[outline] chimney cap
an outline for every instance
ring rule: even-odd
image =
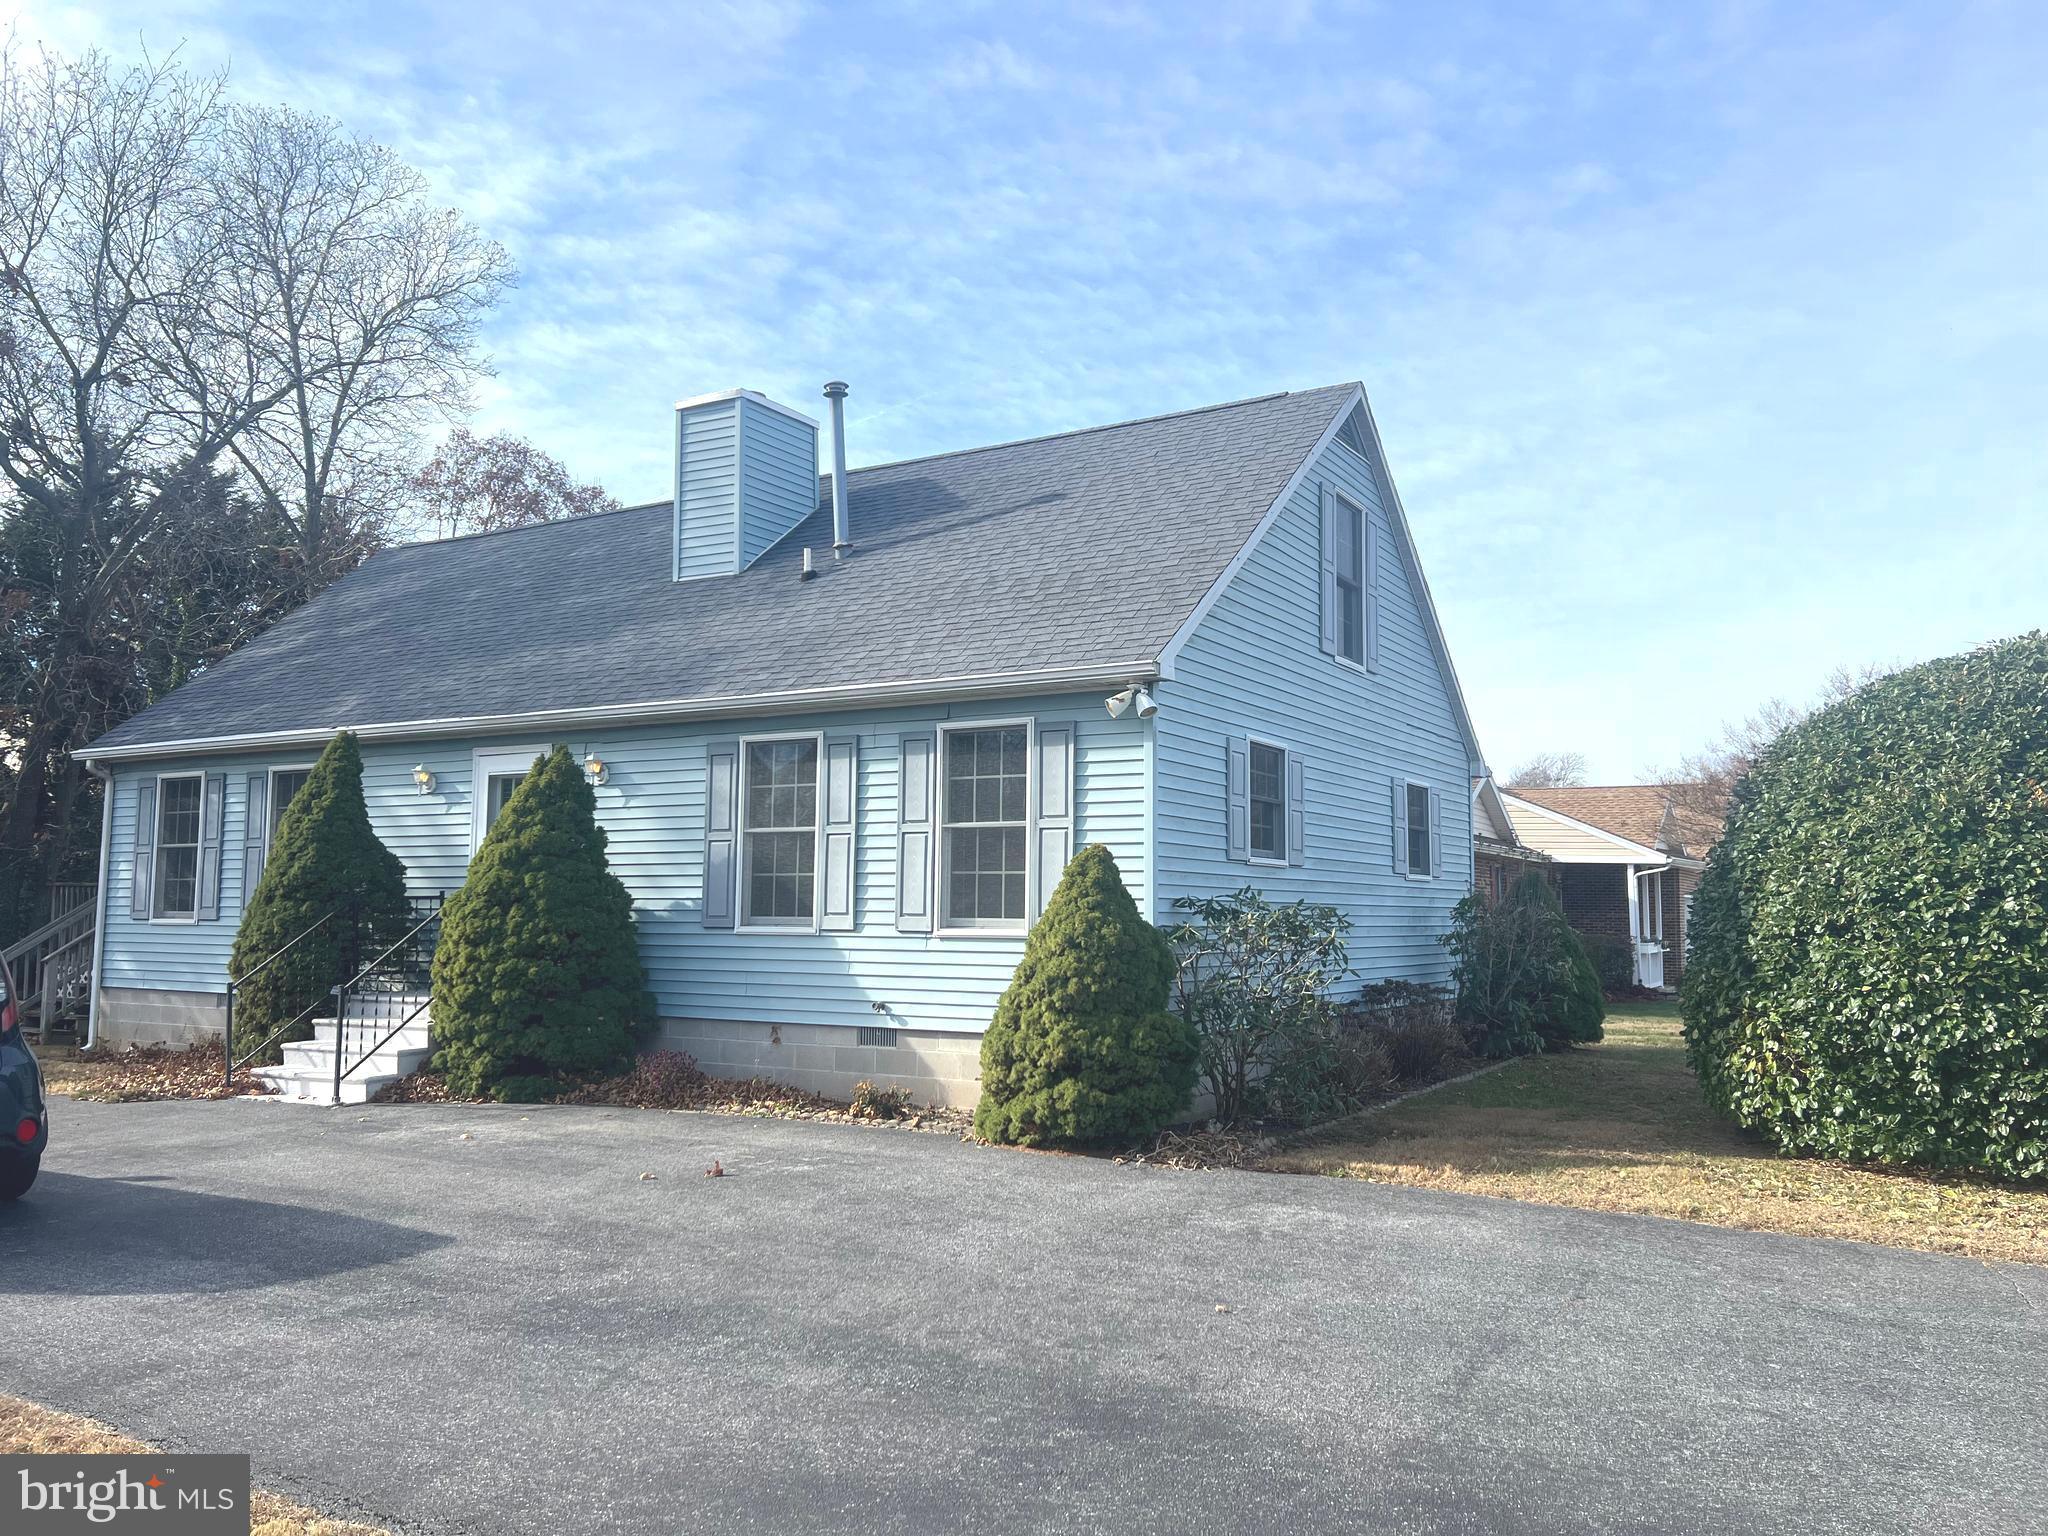
[[[826,383],[822,392],[827,398],[836,399],[844,398],[849,392],[849,386],[843,381],[834,380]]]

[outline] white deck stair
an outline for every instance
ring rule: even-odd
[[[271,1086],[282,1101],[318,1105],[363,1104],[384,1087],[423,1068],[430,1055],[430,1009],[423,1009],[388,1042],[378,1043],[426,1000],[425,996],[383,995],[367,1000],[351,998],[348,1004],[343,1069],[348,1071],[337,1100],[334,1090],[337,1021],[332,1017],[314,1019],[314,1038],[283,1045],[281,1065],[253,1069],[255,1077]],[[379,1047],[365,1060],[361,1060],[373,1045]]]

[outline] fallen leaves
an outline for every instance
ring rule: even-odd
[[[244,1069],[237,1072],[232,1087],[223,1080],[224,1052],[217,1042],[182,1048],[157,1046],[118,1050],[102,1047],[90,1051],[60,1050],[38,1054],[47,1091],[80,1100],[116,1103],[267,1095],[272,1091]]]

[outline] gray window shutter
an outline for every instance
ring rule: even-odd
[[[1305,765],[1299,756],[1290,751],[1287,758],[1287,783],[1288,805],[1287,834],[1288,864],[1302,866],[1305,860]]]
[[[1074,831],[1073,754],[1074,728],[1070,723],[1036,728],[1036,768],[1033,804],[1035,876],[1029,915],[1033,920],[1043,911],[1072,856]]]
[[[1363,519],[1365,531],[1364,608],[1365,658],[1368,671],[1379,670],[1380,625],[1380,539],[1376,521],[1368,512]]]
[[[1441,878],[1445,868],[1441,834],[1442,822],[1440,797],[1436,789],[1430,788],[1429,793],[1430,825],[1430,871],[1432,878]]]
[[[153,858],[156,823],[156,785],[153,779],[142,783],[137,787],[136,818],[132,850],[131,879],[131,917],[147,920],[151,915],[153,896]]]
[[[1243,737],[1231,737],[1226,743],[1227,857],[1231,862],[1249,862],[1249,740]]]
[[[820,922],[822,931],[844,932],[856,929],[856,828],[858,808],[858,739],[851,736],[826,738],[824,745],[824,848]]]
[[[199,875],[196,917],[201,920],[217,920],[220,913],[220,890],[223,856],[224,804],[226,779],[224,774],[206,774],[203,783]]]
[[[1407,871],[1407,798],[1405,781],[1397,777],[1391,781],[1392,801],[1392,866],[1394,874],[1406,876]]]
[[[1319,579],[1320,601],[1320,648],[1325,653],[1335,655],[1340,651],[1340,620],[1337,597],[1337,519],[1340,510],[1330,486],[1324,485],[1320,487],[1320,566]]]
[[[700,925],[707,929],[732,929],[735,925],[735,905],[738,856],[737,829],[739,781],[739,742],[735,739],[718,739],[707,744],[707,788],[704,854],[704,891]]]
[[[913,732],[899,737],[899,810],[897,904],[896,928],[903,933],[929,933],[933,931],[933,870],[934,836],[933,776],[936,736],[931,732]]]
[[[248,775],[245,805],[242,903],[245,910],[257,890],[267,857],[267,804],[268,772],[256,772]]]

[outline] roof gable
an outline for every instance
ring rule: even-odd
[[[1359,389],[1346,384],[859,470],[848,475],[852,557],[820,560],[817,580],[801,580],[803,549],[831,546],[828,478],[815,511],[746,570],[710,581],[673,582],[670,502],[508,532],[395,548],[377,556],[256,640],[95,742],[91,752],[383,725],[394,732],[415,725],[836,691],[846,696],[921,679],[1000,677],[1087,666],[1149,671]]]
[[[1683,857],[1703,857],[1720,830],[1700,819],[1679,817],[1667,791],[1660,784],[1512,789],[1507,794],[1515,799],[1646,850]]]

